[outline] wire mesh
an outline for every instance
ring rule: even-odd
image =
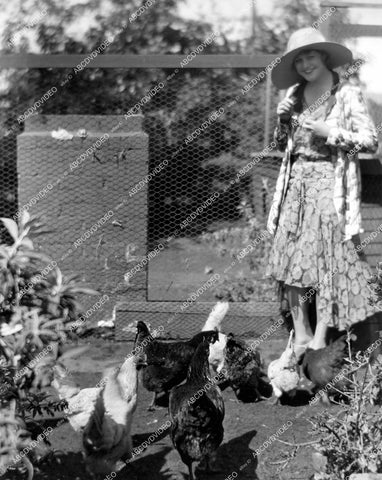
[[[70,70],[44,69],[6,72],[8,80],[25,86],[3,98],[1,155],[0,202],[1,215],[11,217],[25,204],[31,214],[41,215],[52,231],[34,240],[38,248],[50,254],[66,274],[78,273],[83,281],[100,291],[100,298],[83,298],[90,323],[110,317],[117,318],[117,338],[125,338],[131,334],[130,322],[140,319],[171,324],[171,335],[187,337],[202,325],[209,310],[218,298],[247,304],[245,310],[232,306],[226,330],[240,329],[240,333],[261,334],[278,316],[276,285],[263,277],[270,243],[265,233],[265,224],[280,164],[281,156],[266,149],[271,139],[264,139],[266,82],[260,78],[258,69],[173,70],[155,69],[90,69],[81,73],[88,76],[81,79]],[[274,115],[278,98],[276,90],[271,90],[272,132],[276,119]],[[52,138],[52,132],[61,128],[68,130],[70,138]],[[34,204],[30,200],[48,184],[54,185],[45,196],[39,196]],[[373,197],[380,194],[374,183],[367,192]],[[41,101],[53,85],[58,91]],[[39,86],[30,93],[28,83]],[[9,241],[2,229],[2,241]],[[105,294],[110,300],[100,303]],[[376,182],[372,174],[367,182]],[[107,134],[107,141],[99,142]]]
[[[353,7],[349,1],[349,7],[344,8],[332,7],[328,9],[331,13],[327,21],[327,36],[329,40],[347,45],[353,52],[354,62],[351,67],[345,66],[342,72],[351,72],[350,80],[360,85],[367,100],[369,111],[379,132],[379,153],[371,158],[365,158],[361,155],[360,165],[362,177],[362,216],[364,232],[361,236],[361,241],[370,238],[374,231],[379,234],[364,248],[369,264],[373,267],[381,260],[382,250],[382,238],[378,229],[382,222],[382,192],[380,188],[382,177],[381,151],[382,139],[381,131],[382,119],[382,97],[370,91],[370,83],[378,77],[379,52],[378,45],[382,46],[382,23],[380,13],[382,9],[365,6],[361,9]]]

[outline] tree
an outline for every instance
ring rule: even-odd
[[[122,114],[137,103],[148,91],[163,81],[165,86],[142,107],[145,118],[145,128],[151,137],[150,169],[154,168],[165,158],[170,159],[170,165],[150,183],[150,217],[150,234],[153,241],[159,236],[171,234],[176,224],[191,212],[216,189],[223,192],[238,170],[250,160],[250,152],[261,150],[263,142],[265,82],[258,78],[256,86],[243,96],[241,89],[260,72],[253,69],[181,69],[169,82],[165,79],[174,71],[166,69],[86,69],[34,69],[8,72],[7,88],[1,96],[3,129],[13,134],[18,133],[23,127],[18,118],[53,86],[59,91],[39,108],[40,113]],[[3,35],[3,52],[77,53],[85,55],[98,50],[99,55],[118,53],[141,54],[173,53],[186,55],[203,45],[201,54],[218,53],[280,53],[285,47],[290,30],[314,20],[317,14],[305,0],[288,1],[276,20],[272,22],[259,16],[255,18],[254,35],[246,42],[228,41],[223,35],[209,43],[205,42],[214,30],[207,22],[182,19],[178,14],[176,0],[151,1],[137,0],[93,0],[68,7],[57,0],[19,0],[19,9],[9,21]],[[249,174],[235,187],[230,188],[210,212],[209,218],[203,216],[200,223],[194,223],[194,232],[204,229],[213,216],[237,219],[237,208],[243,196],[247,196],[250,180]],[[207,129],[186,145],[184,140],[222,106],[225,112]],[[33,26],[21,29],[21,41],[8,43],[27,21]],[[271,110],[275,111],[277,96],[272,94]],[[9,162],[14,161],[16,151],[9,149]],[[105,49],[99,48],[106,39],[113,39]],[[81,23],[83,18],[89,18],[89,28]],[[161,223],[153,221],[159,214],[162,219]],[[240,100],[228,106],[237,96]],[[142,13],[133,18],[137,11]]]
[[[154,168],[164,157],[171,156],[184,142],[185,138],[204,122],[211,113],[240,93],[240,88],[251,75],[241,78],[245,71],[220,70],[182,70],[170,81],[164,81],[173,70],[163,69],[88,69],[77,72],[59,69],[39,69],[11,72],[6,92],[0,98],[3,105],[3,123],[5,128],[17,133],[22,128],[17,119],[54,85],[60,92],[43,104],[39,111],[46,114],[53,113],[123,114],[162,80],[167,85],[143,107],[145,127],[157,146],[151,150],[150,169]],[[112,0],[110,8],[106,8],[102,0],[96,0],[67,9],[56,0],[44,0],[38,7],[50,12],[26,32],[22,41],[9,46],[6,42],[27,17],[27,11],[38,12],[37,2],[31,1],[12,19],[3,35],[3,45],[6,52],[27,52],[33,49],[31,30],[35,33],[36,46],[33,50],[45,53],[81,53],[85,55],[97,49],[105,39],[113,38],[110,46],[98,54],[119,53],[143,54],[172,53],[187,55],[202,44],[204,53],[231,53],[231,44],[225,38],[218,38],[209,43],[205,42],[214,29],[206,23],[184,20],[176,14],[176,0],[157,1],[133,21],[128,20],[145,2]],[[173,217],[174,207],[182,217],[201,200],[201,195],[208,197],[216,167],[203,170],[202,165],[206,160],[232,151],[246,135],[250,143],[261,142],[261,117],[256,115],[248,117],[236,106],[218,120],[212,128],[172,159],[171,166],[166,172],[166,184],[160,188],[164,178],[159,175],[152,184],[151,194],[160,191],[150,212],[151,218],[164,207],[162,201],[167,201],[169,218]],[[76,19],[92,14],[93,25],[84,31],[81,38],[73,30]],[[253,89],[251,103],[252,112],[262,110],[261,89]],[[179,171],[188,176],[190,188],[184,203],[184,188],[180,183]],[[247,126],[243,131],[238,122],[237,114]],[[233,41],[232,51],[236,51],[238,45]],[[255,129],[248,124],[259,121]],[[189,207],[178,209],[179,202]],[[72,75],[71,81],[64,83],[68,75]],[[231,165],[231,176],[235,166]],[[201,177],[208,180],[203,184]]]

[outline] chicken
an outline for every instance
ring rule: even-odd
[[[227,338],[225,353],[224,373],[228,384],[234,391],[237,398],[246,402],[262,399],[266,399],[260,394],[259,389],[263,390],[270,386],[262,379],[266,374],[262,372],[261,365],[261,360],[259,352],[247,346],[244,341],[230,333]]]
[[[346,334],[344,334],[327,347],[315,350],[307,348],[303,360],[302,367],[305,375],[314,385],[316,391],[320,389],[320,395],[324,403],[330,404],[328,393],[346,389],[348,382],[345,373],[346,357],[347,349]]]
[[[137,405],[138,368],[142,365],[141,357],[131,354],[124,362],[121,367],[107,370],[104,380],[105,385],[98,394],[94,410],[83,432],[83,443],[87,470],[96,478],[102,478],[115,470],[119,460],[126,461],[132,457],[132,450],[131,427],[133,415]]]
[[[206,470],[211,470],[216,451],[223,439],[224,434],[223,421],[225,412],[223,399],[219,387],[211,381],[208,359],[209,355],[209,342],[205,339],[198,347],[192,359],[185,383],[173,388],[170,393],[169,409],[171,424],[171,436],[173,444],[178,451],[182,460],[188,467],[190,480],[195,480],[195,462],[205,462]]]
[[[191,339],[187,341],[175,342],[168,342],[156,340],[152,337],[148,328],[144,322],[138,320],[137,329],[137,333],[135,341],[135,351],[142,350],[146,357],[147,366],[142,370],[142,383],[147,390],[154,392],[153,400],[148,410],[153,410],[156,403],[157,395],[161,393],[167,393],[175,386],[185,380],[190,362],[195,352],[197,347],[204,339],[218,341],[218,331],[207,331],[198,333]]]
[[[300,380],[298,364],[294,349],[292,338],[295,331],[291,330],[287,346],[285,350],[279,358],[271,362],[268,367],[268,377],[272,386],[276,398],[274,403],[278,404],[282,395],[287,394],[293,396],[295,393]]]
[[[224,365],[224,361],[225,357],[224,351],[226,344],[227,340],[227,336],[221,332],[221,323],[227,312],[229,308],[229,302],[218,302],[214,307],[202,329],[202,331],[207,331],[217,329],[219,333],[219,341],[212,344],[210,346],[209,362],[212,372],[220,373]]]
[[[94,410],[98,394],[100,393],[101,389],[100,387],[87,388],[82,389],[70,378],[66,369],[61,363],[57,363],[53,368],[53,373],[54,377],[51,384],[58,392],[60,399],[66,400],[68,406],[65,410],[65,413],[68,420],[73,429],[77,432],[82,432],[89,420],[91,415]]]

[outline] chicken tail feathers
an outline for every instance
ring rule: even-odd
[[[102,426],[105,413],[105,408],[103,394],[103,390],[98,395],[93,413],[90,419],[84,430],[83,435],[83,445],[85,450],[87,454],[92,454],[99,450],[101,444],[102,446],[103,435]]]
[[[289,338],[288,340],[287,349],[291,349],[293,344],[292,342],[293,342],[294,331],[293,328],[290,332]]]
[[[137,346],[141,344],[144,339],[150,336],[151,336],[149,329],[146,324],[142,321],[138,321],[137,324],[137,331],[136,336],[134,342],[134,350],[135,350]]]
[[[229,302],[217,302],[210,313],[201,331],[214,330],[216,327],[221,332],[221,323],[228,311],[229,307]]]

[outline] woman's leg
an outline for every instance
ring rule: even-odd
[[[297,345],[303,345],[311,341],[313,337],[313,333],[310,326],[308,310],[309,305],[307,301],[304,301],[303,297],[307,290],[307,288],[301,288],[285,284],[285,293],[287,297],[292,315],[294,325],[295,335],[294,343]]]
[[[316,313],[317,321],[313,340],[310,344],[309,347],[313,349],[318,349],[326,347],[326,338],[328,327],[327,323],[320,319],[318,307],[319,303],[319,296],[316,292]]]

